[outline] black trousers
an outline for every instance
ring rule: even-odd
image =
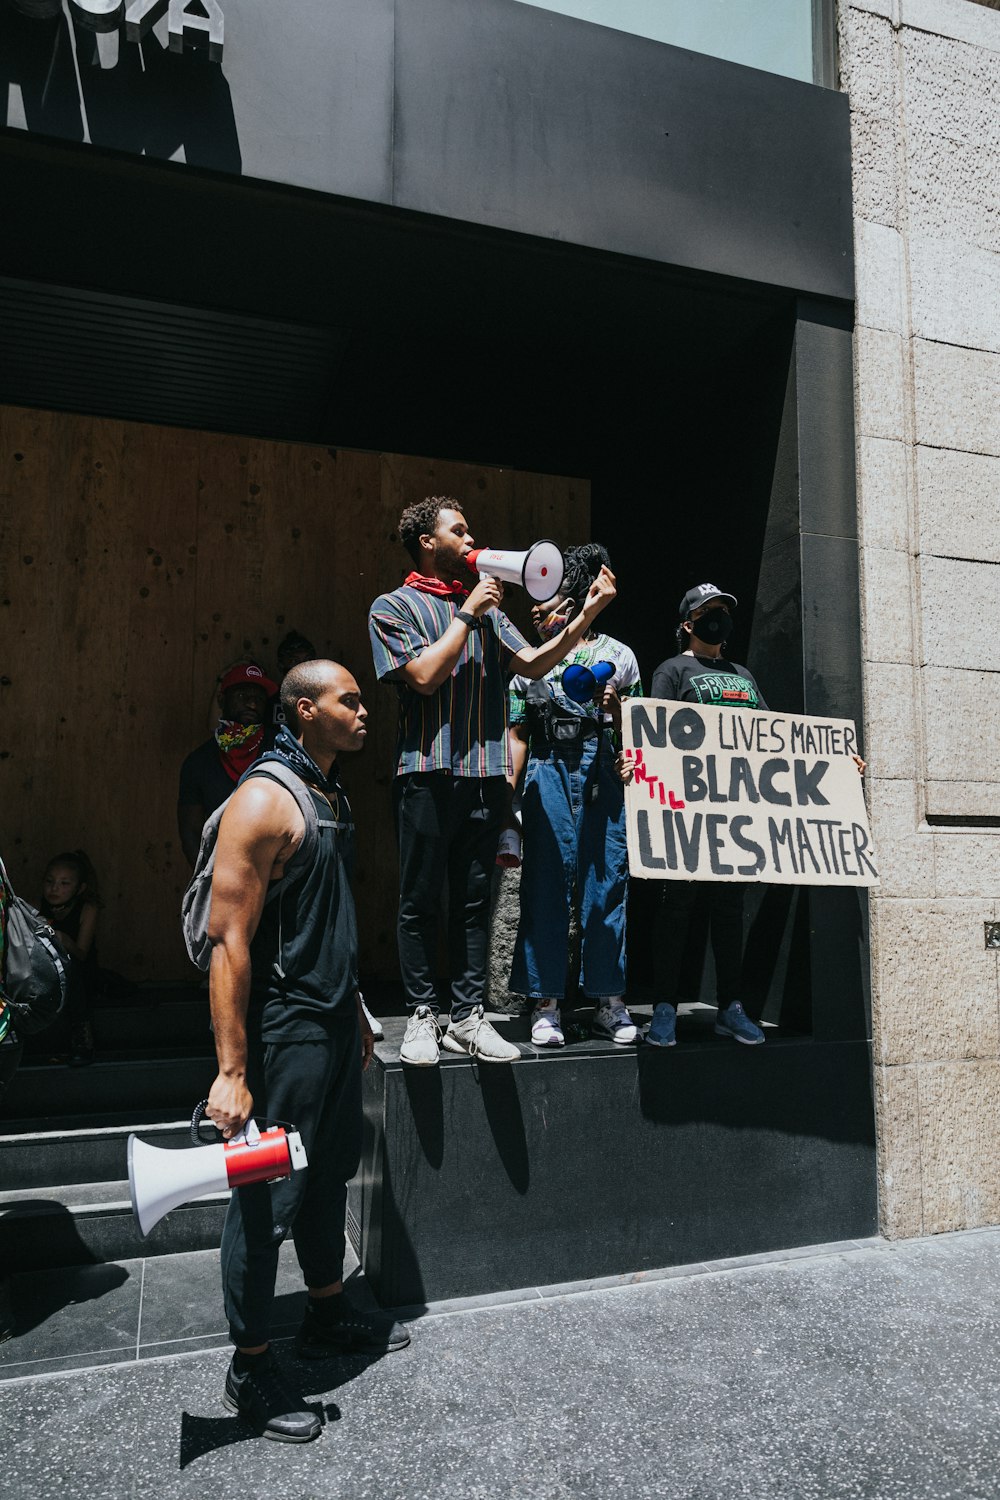
[[[721,1008],[740,998],[742,970],[744,887],[737,883],[680,881],[664,881],[660,911],[654,940],[653,965],[656,999],[677,1006],[678,988],[693,908],[699,894],[704,893],[708,901],[710,938],[716,970],[717,1002]]]
[[[345,1246],[346,1186],[359,1166],[362,1122],[360,1037],[355,1014],[331,1024],[328,1040],[257,1045],[251,1054],[248,1083],[254,1098],[254,1118],[291,1123],[300,1132],[309,1165],[280,1182],[255,1184],[233,1191],[223,1233],[221,1255],[223,1292],[232,1341],[239,1347],[253,1347],[267,1342],[280,1245],[290,1232],[306,1286],[323,1287],[342,1279]]]
[[[436,1014],[438,1005],[435,977],[439,909],[446,878],[449,885],[448,948],[453,1020],[462,1020],[484,1000],[491,911],[491,889],[499,836],[506,807],[507,785],[503,777],[462,778],[440,773],[420,773],[396,778],[395,809],[400,861],[400,891],[397,933],[401,968],[408,1009],[427,1004]]]

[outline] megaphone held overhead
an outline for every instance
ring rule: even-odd
[[[549,540],[541,540],[527,550],[520,552],[483,548],[470,552],[466,559],[468,566],[482,576],[494,577],[523,587],[532,599],[539,603],[551,598],[561,589],[565,571],[563,554],[557,544]]]
[[[579,664],[571,664],[565,668],[562,678],[562,687],[567,697],[572,701],[581,705],[596,700],[599,694],[615,674],[615,665],[606,661],[595,662],[592,668]]]
[[[128,1173],[132,1206],[142,1237],[147,1237],[157,1222],[174,1208],[196,1197],[254,1183],[284,1179],[308,1164],[299,1133],[277,1127],[260,1132],[251,1120],[242,1137],[226,1143],[203,1144],[198,1134],[204,1101],[192,1119],[192,1138],[198,1149],[165,1149],[152,1146],[131,1134],[128,1139]]]

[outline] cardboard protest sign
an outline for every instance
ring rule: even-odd
[[[623,743],[635,774],[625,793],[630,874],[647,879],[758,881],[781,884],[874,886],[879,880],[860,777],[852,756],[857,753],[855,725],[849,720],[714,708],[657,699],[633,699],[623,703]]]

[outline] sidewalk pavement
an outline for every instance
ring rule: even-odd
[[[209,1340],[192,1352],[161,1352],[168,1339],[122,1343],[125,1314],[110,1318],[103,1357],[77,1352],[82,1368],[55,1371],[56,1324],[94,1350],[101,1295],[89,1304],[87,1337],[42,1278],[16,1278],[14,1293],[31,1329],[2,1348],[0,1474],[10,1500],[105,1496],[108,1500],[239,1495],[239,1500],[496,1500],[647,1500],[994,1500],[1000,1493],[1000,1351],[996,1289],[1000,1279],[1000,1230],[990,1229],[903,1242],[852,1242],[572,1289],[539,1289],[433,1308],[412,1320],[412,1347],[374,1362],[348,1358],[297,1365],[287,1337],[276,1347],[326,1422],[319,1440],[303,1447],[264,1442],[221,1405],[227,1350],[219,1339],[215,1252],[169,1259],[177,1263],[174,1349]],[[282,1269],[284,1325],[297,1308],[287,1256]],[[135,1276],[102,1269],[112,1302]],[[161,1297],[157,1334],[169,1312]]]

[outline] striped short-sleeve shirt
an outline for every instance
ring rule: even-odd
[[[434,694],[420,695],[404,681],[395,681],[399,703],[396,775],[435,771],[462,777],[507,776],[509,769],[507,686],[512,657],[526,647],[526,641],[501,610],[492,609],[483,616],[481,629],[470,631],[463,651],[450,676]],[[376,599],[369,612],[369,632],[377,678],[385,681],[439,639],[462,606],[462,598],[439,596],[405,585]]]

